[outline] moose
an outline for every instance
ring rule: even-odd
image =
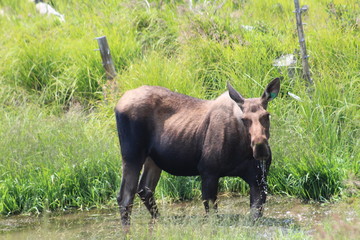
[[[200,175],[202,198],[206,213],[210,211],[209,200],[216,212],[217,209],[217,194],[219,177],[234,176],[240,177],[250,185],[250,215],[255,219],[261,217],[267,193],[267,184],[266,179],[272,158],[269,144],[270,132],[269,114],[266,110],[269,101],[273,100],[278,94],[280,89],[280,79],[276,78],[269,83],[260,98],[245,98],[227,82],[227,91],[214,100],[204,100],[173,92],[165,88],[156,86],[143,86],[126,92],[120,99],[115,108],[115,113],[122,158],[122,180],[119,194],[117,199],[120,210],[122,226],[129,226],[134,195],[138,194],[153,218],[157,217],[159,213],[154,197],[154,192],[160,177],[162,170],[177,176],[196,176]]]

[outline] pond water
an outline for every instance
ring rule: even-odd
[[[221,195],[219,199],[219,213],[205,217],[204,210],[201,201],[194,201],[175,203],[159,203],[161,217],[153,224],[145,207],[138,202],[134,205],[132,223],[130,234],[126,238],[120,224],[118,208],[100,210],[80,211],[75,211],[59,213],[45,213],[39,216],[32,216],[20,215],[0,218],[0,239],[18,240],[25,239],[127,239],[208,239],[210,235],[220,239],[227,239],[232,236],[251,239],[255,238],[260,239],[293,239],[316,238],[323,239],[327,237],[331,240],[337,234],[349,236],[343,239],[360,239],[360,214],[359,199],[349,199],[336,203],[318,204],[320,203],[306,204],[295,198],[269,196],[266,206],[264,217],[255,223],[248,220],[249,204],[249,198],[242,196],[233,196]]]

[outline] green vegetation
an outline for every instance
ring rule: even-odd
[[[287,69],[274,67],[273,60],[283,55],[293,53],[298,46],[292,1],[251,1],[241,0],[227,1],[221,6],[205,1],[194,1],[190,11],[188,1],[163,0],[149,1],[149,7],[145,1],[95,1],[89,0],[49,1],[65,16],[66,22],[60,22],[56,17],[42,16],[36,13],[34,4],[21,0],[0,0],[0,7],[0,63],[0,213],[5,214],[72,208],[88,208],[105,204],[114,204],[120,181],[121,164],[113,110],[117,100],[127,90],[144,84],[164,86],[178,92],[201,98],[212,99],[224,91],[226,81],[230,81],[245,97],[257,97],[272,78],[283,75],[281,95],[268,105],[272,116],[272,134],[271,143],[274,158],[268,181],[270,194],[286,194],[306,200],[322,201],[350,195],[359,195],[358,185],[360,178],[360,51],[359,2],[342,0],[303,2],[311,7],[304,17],[306,36],[314,85],[308,88],[301,76],[301,62],[296,63],[294,77],[288,76]],[[199,178],[177,178],[164,173],[156,193],[158,198],[179,199],[192,199],[200,196]],[[106,80],[94,37],[107,36],[118,74],[115,84]],[[221,182],[220,191],[248,193],[247,185],[240,179],[225,178]],[[287,95],[289,91],[301,97],[301,101],[297,101]]]

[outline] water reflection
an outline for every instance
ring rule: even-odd
[[[147,239],[151,238],[160,239],[165,239],[161,233],[168,231],[178,231],[178,229],[187,229],[191,231],[198,231],[202,228],[211,230],[218,234],[227,229],[239,229],[239,231],[259,231],[255,237],[264,238],[273,238],[274,234],[285,234],[296,231],[306,234],[311,233],[315,227],[329,216],[337,213],[346,214],[346,218],[356,219],[360,216],[352,208],[329,204],[325,205],[315,204],[305,204],[296,199],[283,197],[269,197],[265,209],[264,217],[254,222],[249,219],[249,197],[236,197],[220,196],[219,210],[217,214],[213,213],[208,216],[204,214],[204,210],[201,201],[159,204],[161,216],[154,224],[146,209],[139,202],[134,208],[130,238],[136,238]],[[106,239],[125,238],[121,227],[117,208],[112,209],[84,211],[74,211],[60,214],[46,213],[41,216],[13,216],[0,218],[0,239],[27,239]]]

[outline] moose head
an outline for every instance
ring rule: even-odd
[[[269,101],[273,100],[278,94],[280,89],[280,79],[276,78],[271,82],[269,83],[264,92],[260,98],[252,98],[246,99],[238,92],[228,83],[227,86],[231,99],[233,99],[241,109],[243,113],[241,116],[241,119],[250,138],[250,145],[253,153],[253,157],[261,162],[265,164],[266,160],[270,157],[270,149],[268,141],[270,137],[270,130],[269,132],[270,124],[270,115],[267,111],[267,106]]]

